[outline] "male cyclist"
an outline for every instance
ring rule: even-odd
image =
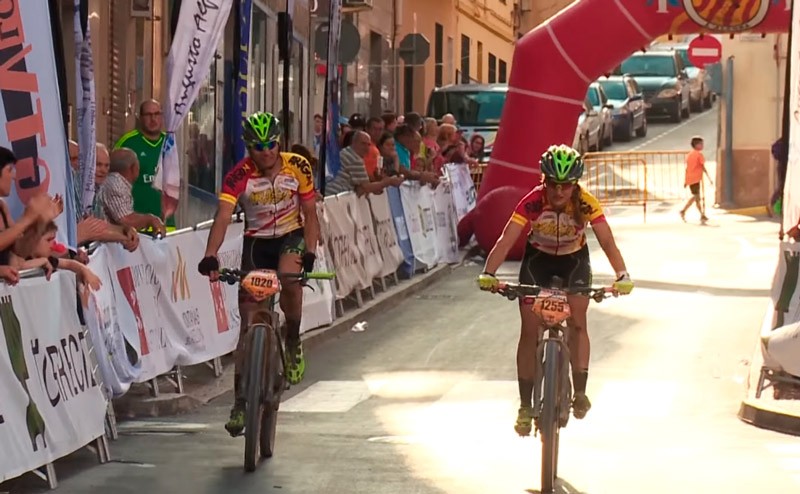
[[[539,160],[544,183],[535,187],[521,200],[486,260],[484,271],[478,278],[479,287],[484,290],[494,290],[499,285],[495,273],[527,225],[531,228],[519,276],[520,283],[548,286],[553,276],[560,276],[567,288],[589,288],[592,280],[589,252],[585,231],[589,223],[616,274],[615,291],[624,294],[630,293],[633,287],[623,259],[617,247],[611,230],[597,199],[577,184],[585,168],[580,154],[569,146],[561,145],[550,147]],[[529,306],[520,302],[520,311],[522,324],[517,353],[518,382],[521,404],[515,426],[516,432],[523,437],[529,435],[532,429],[532,395],[536,371],[535,354],[542,323]],[[587,323],[588,297],[573,295],[568,298],[572,316],[573,337],[569,343],[575,396],[572,405],[574,416],[581,420],[591,407],[586,391],[590,351]]]
[[[209,234],[205,255],[198,267],[200,273],[209,276],[212,281],[217,280],[220,267],[216,256],[223,241],[237,202],[241,204],[245,215],[245,232],[242,254],[241,270],[268,269],[286,273],[312,272],[316,258],[315,251],[319,238],[319,227],[312,171],[309,162],[298,154],[280,152],[281,125],[271,113],[255,112],[244,123],[244,137],[249,154],[227,174],[223,183],[217,212]],[[305,370],[305,361],[299,335],[302,310],[302,285],[295,280],[283,279],[280,306],[286,318],[286,377],[291,384],[297,384],[302,380]],[[225,428],[233,436],[240,434],[244,427],[245,402],[239,387],[243,355],[244,333],[247,329],[251,314],[258,309],[258,305],[244,289],[239,290],[239,302],[242,332],[235,354],[235,403]]]

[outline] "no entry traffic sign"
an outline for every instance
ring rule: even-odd
[[[717,63],[721,60],[722,54],[722,46],[719,40],[713,36],[698,36],[691,41],[688,48],[688,60],[695,66],[701,68],[707,65]]]

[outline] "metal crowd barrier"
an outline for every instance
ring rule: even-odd
[[[584,161],[586,169],[581,185],[596,197],[604,205],[612,204],[641,205],[646,222],[647,203],[681,200],[687,196],[684,187],[685,165],[686,151],[638,151],[616,152],[592,152],[584,154]],[[477,190],[480,186],[483,174],[487,165],[482,164],[469,169]]]

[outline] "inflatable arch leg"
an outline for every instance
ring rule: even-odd
[[[579,0],[517,41],[507,98],[490,162],[483,177],[476,208],[459,223],[459,235],[463,244],[474,234],[479,245],[488,252],[495,243],[518,201],[539,181],[538,159],[548,146],[555,143],[572,143],[576,124],[589,83],[609,72],[632,52],[648,45],[652,39],[664,34],[715,33],[737,33],[751,31],[760,33],[787,32],[790,21],[789,0],[743,0],[736,2],[725,0]],[[510,253],[509,259],[520,259],[523,253],[524,237]]]

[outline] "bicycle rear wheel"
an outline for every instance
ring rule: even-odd
[[[250,341],[248,365],[247,370],[248,374],[247,405],[245,421],[245,458],[244,467],[247,472],[255,471],[256,459],[258,454],[261,423],[264,407],[263,399],[264,395],[264,389],[265,341],[267,333],[267,327],[261,323],[250,327]]]
[[[281,353],[279,347],[280,343],[276,330],[269,330],[267,334],[267,361],[266,365],[267,369],[264,403],[264,409],[261,421],[260,440],[260,452],[262,458],[271,458],[274,452],[278,412],[280,402],[281,390],[284,385],[284,376],[282,369]]]
[[[559,400],[558,391],[560,367],[559,356],[559,345],[557,341],[545,340],[544,386],[542,403],[541,424],[542,456],[541,471],[542,494],[552,493],[555,486],[558,456],[559,434]]]

